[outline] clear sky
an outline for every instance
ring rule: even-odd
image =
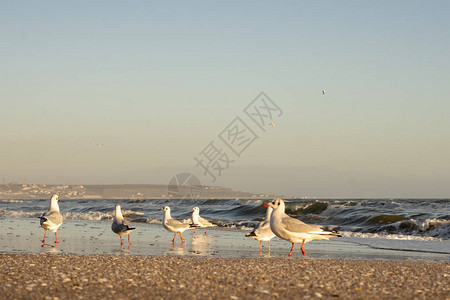
[[[334,197],[450,197],[450,96],[450,1],[166,1],[0,1],[0,175],[7,182],[87,184],[140,183],[167,184],[173,175],[182,172],[195,173],[204,185],[221,185],[244,191],[301,196]],[[266,132],[255,130],[259,137],[238,157],[230,155],[234,161],[213,184],[195,164],[194,158],[212,141],[226,150],[218,135],[238,116],[252,127],[243,110],[263,90],[284,112]]]

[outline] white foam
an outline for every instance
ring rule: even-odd
[[[341,231],[338,233],[345,237],[354,237],[372,239],[376,239],[383,238],[381,239],[400,240],[405,240],[426,241],[443,241],[444,239],[427,236],[417,236],[398,234],[376,233],[367,233],[355,232],[345,231]]]
[[[22,200],[17,200],[13,199],[11,200],[1,200],[2,203],[22,203],[26,201]],[[29,202],[28,200],[27,202]]]

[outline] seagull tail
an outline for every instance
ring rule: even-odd
[[[322,235],[330,235],[334,237],[342,237],[342,235],[340,235],[336,228],[330,229],[326,228],[322,228],[323,232],[322,231]]]
[[[254,231],[251,232],[246,234],[245,237],[255,237],[256,235]]]
[[[193,228],[202,227],[200,225],[191,223],[192,224],[189,224],[191,228]]]

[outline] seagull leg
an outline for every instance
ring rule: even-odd
[[[46,230],[44,230],[44,236],[42,242],[43,243],[45,243]]]
[[[180,231],[179,235],[180,233],[180,238],[184,243],[185,240],[186,239],[182,238],[181,233]]]
[[[304,257],[306,254],[305,250],[304,250],[303,246],[305,242],[305,239],[303,239],[301,247],[301,250]]]
[[[262,253],[262,241],[260,241],[260,256]]]
[[[121,235],[119,235],[121,243],[122,246],[123,244],[123,243]]]
[[[198,227],[195,227],[194,233],[195,233]]]
[[[268,242],[269,251],[268,252],[269,257],[270,255],[271,250],[270,247],[270,239]]]
[[[292,247],[289,254],[288,255],[290,258],[292,256],[292,252],[294,248],[295,244],[293,243],[292,242]]]
[[[176,231],[173,239],[172,242],[174,243],[176,236]]]
[[[128,239],[129,245],[131,245],[130,236],[130,234],[128,234]]]
[[[204,229],[205,235],[207,232],[206,231],[206,227],[204,227]]]
[[[60,242],[57,241],[57,233],[55,230],[55,244]]]

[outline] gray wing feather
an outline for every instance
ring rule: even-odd
[[[299,220],[290,217],[286,217],[282,219],[282,223],[287,230],[291,232],[304,233],[319,233],[324,231],[317,225],[310,225],[306,224]]]
[[[119,223],[116,221],[113,222],[111,227],[113,232],[117,233],[131,230],[135,229],[129,226],[129,223],[124,220],[120,223]]]
[[[254,233],[258,236],[263,236],[271,233],[270,222],[264,221],[262,223],[261,221],[259,225],[254,231]]]
[[[57,225],[62,223],[63,221],[63,217],[61,213],[56,211],[47,211],[45,212],[44,212],[41,218],[41,224],[48,220],[49,221],[52,223]]]
[[[167,226],[174,227],[174,228],[178,228],[186,226],[189,227],[189,225],[187,224],[185,224],[177,220],[173,219],[170,219],[166,221]]]
[[[198,221],[199,219],[199,222],[203,224],[205,226],[212,226],[216,225],[203,218],[199,216]]]

